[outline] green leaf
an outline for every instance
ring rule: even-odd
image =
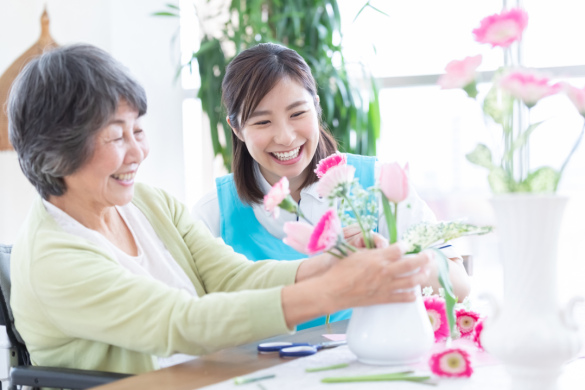
[[[396,217],[392,210],[390,203],[384,194],[380,190],[381,194],[381,198],[383,206],[384,215],[386,220],[387,225],[389,234],[389,239],[391,245],[397,242],[397,236]],[[395,203],[395,210],[397,208]]]
[[[550,167],[542,167],[528,175],[525,181],[526,187],[529,192],[536,193],[554,193],[556,189],[558,181],[560,177],[557,171]]]
[[[453,336],[456,323],[455,311],[454,310],[457,299],[453,292],[451,281],[449,275],[449,264],[448,266],[449,259],[438,249],[433,249],[437,258],[439,282],[444,290],[444,297],[446,305],[446,313],[450,331],[450,335]]]
[[[484,167],[490,170],[494,167],[492,160],[492,155],[490,149],[486,145],[482,144],[478,144],[474,150],[466,155],[467,160],[474,164]]]
[[[512,161],[514,152],[525,145],[526,145],[532,132],[541,124],[545,121],[541,121],[531,125],[515,139],[508,151],[505,158],[509,161]]]
[[[489,116],[497,123],[501,125],[506,129],[511,128],[510,126],[507,126],[507,122],[511,121],[514,101],[512,96],[499,88],[497,80],[500,78],[503,73],[503,68],[500,68],[496,73],[492,86],[484,100],[483,107],[484,113]]]
[[[488,181],[493,192],[496,194],[513,192],[514,189],[512,184],[513,182],[506,171],[500,167],[493,167],[490,171],[488,175]]]
[[[160,11],[162,12],[157,12],[152,14],[152,16],[158,16],[175,17],[179,17],[179,15],[171,12],[165,11]]]

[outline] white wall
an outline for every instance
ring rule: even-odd
[[[154,12],[161,10],[168,1],[160,0],[2,0],[0,4],[0,74],[4,72],[13,61],[36,41],[40,34],[40,17],[45,3],[51,20],[51,34],[59,45],[82,42],[93,44],[106,50],[128,67],[145,88],[148,96],[148,112],[144,119],[144,126],[151,144],[151,153],[139,172],[138,180],[163,188],[183,202],[185,197],[183,151],[182,112],[182,88],[174,80],[179,53],[177,46],[171,49],[171,37],[178,31],[179,19],[150,16]],[[0,242],[12,243],[24,218],[35,192],[19,170],[14,152],[0,152]]]

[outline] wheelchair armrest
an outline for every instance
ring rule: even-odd
[[[30,386],[39,387],[49,387],[73,389],[85,389],[91,387],[102,385],[131,376],[131,374],[86,370],[52,367],[30,366],[17,366],[12,368],[10,376],[12,385]]]

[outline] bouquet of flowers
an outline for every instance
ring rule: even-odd
[[[326,252],[341,259],[357,249],[344,240],[342,224],[348,225],[356,223],[360,227],[366,248],[374,248],[372,233],[378,222],[379,203],[382,206],[389,233],[389,240],[391,244],[397,241],[398,204],[407,198],[409,186],[408,175],[408,166],[402,167],[396,163],[383,164],[376,185],[366,189],[361,187],[358,180],[354,178],[355,168],[347,163],[346,155],[340,153],[336,153],[318,162],[315,172],[318,177],[317,190],[319,195],[329,200],[331,206],[314,226],[305,217],[290,195],[287,178],[283,177],[279,182],[274,185],[264,199],[265,208],[277,217],[280,208],[296,214],[307,222],[287,222],[284,227],[285,237],[284,242],[300,252],[310,255]],[[489,226],[481,227],[460,222],[448,222],[432,223],[425,222],[409,227],[401,239],[406,245],[408,253],[417,253],[430,248],[437,248],[443,243],[462,236],[488,233],[493,229]],[[439,263],[439,281],[444,291],[449,327],[453,331],[456,322],[454,307],[457,300],[453,293],[449,275],[448,259],[439,250],[435,249]]]
[[[483,101],[483,111],[486,119],[498,125],[502,129],[503,149],[499,161],[495,161],[491,151],[485,144],[478,144],[476,148],[466,156],[469,161],[489,170],[488,180],[493,193],[524,192],[555,192],[564,170],[583,137],[585,126],[581,131],[573,147],[559,169],[545,166],[532,170],[528,167],[521,170],[517,163],[521,161],[520,153],[523,147],[528,144],[531,135],[542,122],[531,123],[524,129],[515,128],[515,118],[521,117],[520,110],[530,110],[543,98],[564,91],[575,106],[581,115],[585,117],[585,89],[580,89],[563,82],[553,84],[549,78],[531,70],[507,66],[500,68],[494,75],[491,88]],[[504,49],[507,58],[512,58],[511,47],[515,42],[519,42],[528,22],[528,15],[521,9],[516,8],[483,18],[479,27],[473,30],[476,41]],[[477,75],[476,71],[482,60],[481,54],[460,60],[455,60],[446,65],[446,73],[437,81],[443,89],[462,88],[470,98],[477,99]]]

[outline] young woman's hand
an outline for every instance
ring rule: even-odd
[[[363,239],[363,235],[359,225],[353,224],[343,228],[344,237],[347,242],[351,245],[357,248],[366,248],[365,243]],[[371,232],[376,248],[383,248],[388,246],[388,242],[381,234]]]

